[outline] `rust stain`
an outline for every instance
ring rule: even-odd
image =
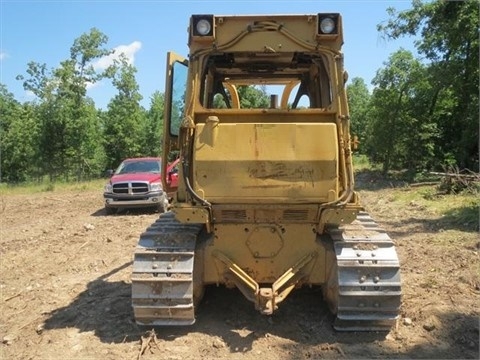
[[[287,166],[284,162],[259,162],[253,167],[249,167],[247,170],[250,178],[255,178],[263,180],[271,179],[280,180],[292,180],[297,181],[301,180],[310,182],[314,185],[314,169],[307,167],[302,166],[292,167]]]

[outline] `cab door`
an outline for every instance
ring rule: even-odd
[[[185,97],[187,88],[188,66],[188,60],[181,56],[172,52],[168,52],[167,56],[166,79],[164,105],[164,135],[162,163],[162,178],[164,189],[167,193],[175,192],[176,188],[172,186],[172,182],[168,180],[168,165],[177,159],[179,155],[178,137],[181,123],[183,119],[185,106]]]

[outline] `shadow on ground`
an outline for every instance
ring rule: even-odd
[[[155,329],[158,337],[169,340],[194,332],[206,333],[220,337],[230,346],[232,352],[250,350],[253,342],[262,337],[273,335],[301,343],[314,344],[320,340],[334,342],[336,338],[336,334],[332,327],[334,318],[322,300],[320,288],[302,289],[296,291],[280,305],[280,309],[272,316],[264,316],[254,309],[254,304],[245,299],[239,290],[213,286],[207,288],[198,312],[196,324],[188,327],[168,327]],[[131,263],[126,263],[89,283],[86,290],[81,293],[67,306],[52,311],[45,322],[44,330],[75,327],[82,331],[93,331],[102,342],[111,343],[138,341],[150,328],[137,326],[134,321],[131,305],[131,285],[124,282],[109,282],[108,278],[117,272],[131,266]],[[367,336],[370,342],[381,339],[387,334],[373,333]],[[238,334],[248,332],[248,337]]]
[[[385,189],[403,187],[408,186],[408,182],[406,180],[393,177],[385,175],[381,171],[377,170],[365,169],[355,171],[354,177],[355,179],[355,190],[366,190],[373,191]]]
[[[122,209],[118,209],[115,213],[111,214],[108,214],[105,208],[101,208],[89,215],[91,216],[104,216],[108,217],[117,216],[135,216],[149,214],[156,214],[154,213],[160,214],[156,208],[153,208],[147,207],[145,208],[140,208]]]
[[[332,327],[334,316],[330,314],[321,297],[321,292],[319,288],[297,290],[281,304],[280,308],[272,317],[261,316],[254,308],[253,304],[246,300],[237,289],[227,289],[223,287],[208,287],[198,312],[196,324],[188,327],[177,327],[155,328],[157,338],[169,341],[185,336],[192,332],[206,334],[222,340],[230,353],[239,353],[251,351],[255,342],[272,336],[288,340],[279,342],[285,351],[285,359],[312,358],[324,357],[365,358],[378,357],[378,344],[385,340],[386,333],[336,333]],[[141,338],[151,329],[137,326],[134,322],[130,296],[131,286],[124,282],[109,282],[108,278],[117,272],[130,266],[132,263],[126,263],[89,283],[87,289],[76,297],[68,306],[52,311],[45,322],[44,329],[76,328],[82,332],[93,332],[102,342],[116,344],[128,342],[140,342]],[[457,358],[478,358],[478,317],[456,313],[438,314],[442,323],[447,324],[436,335],[451,346],[447,353],[444,348],[436,347],[428,343],[423,347],[395,354],[395,358],[448,358],[453,355]],[[384,357],[392,357],[386,352]]]

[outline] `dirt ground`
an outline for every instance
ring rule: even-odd
[[[130,276],[133,252],[140,233],[154,221],[158,213],[137,211],[108,216],[104,213],[101,190],[50,191],[26,195],[3,195],[0,199],[0,253],[1,259],[0,298],[0,359],[251,359],[274,360],[278,359],[365,358],[479,359],[480,276],[479,271],[479,239],[477,230],[448,222],[428,211],[415,199],[404,206],[395,202],[391,189],[362,190],[361,195],[368,211],[386,229],[395,242],[401,263],[403,291],[401,317],[390,333],[337,333],[332,329],[333,318],[322,301],[319,289],[296,290],[272,317],[261,316],[239,291],[214,287],[208,288],[193,326],[150,329],[135,326],[130,303]]]

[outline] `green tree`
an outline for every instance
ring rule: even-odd
[[[43,174],[49,174],[50,178],[54,179],[59,172],[65,162],[64,157],[64,125],[62,120],[58,119],[56,113],[59,107],[55,106],[56,98],[56,90],[58,83],[52,74],[52,70],[47,69],[47,65],[37,63],[32,61],[28,63],[26,71],[29,77],[25,78],[22,74],[17,76],[17,80],[24,80],[23,85],[24,89],[31,92],[36,96],[37,100],[32,103],[36,108],[36,118],[38,122],[39,132],[39,138],[38,142],[39,150],[39,155],[38,160],[41,165]]]
[[[136,69],[133,65],[129,64],[126,58],[122,55],[115,65],[116,70],[112,81],[118,92],[108,105],[104,127],[105,152],[107,157],[107,165],[110,167],[115,167],[124,159],[130,157],[145,156],[146,152],[144,148],[145,143],[146,115],[140,104],[142,97],[139,92],[139,87],[135,78]]]
[[[79,180],[87,175],[98,174],[101,168],[103,159],[101,137],[99,130],[99,121],[93,101],[86,97],[87,86],[90,86],[108,76],[108,69],[104,72],[98,72],[93,65],[95,61],[113,52],[104,47],[108,40],[107,36],[94,27],[89,33],[83,34],[75,40],[70,50],[70,59],[62,63],[55,73],[57,79],[61,79],[58,89],[58,95],[57,99],[66,110],[64,114],[66,127],[66,153],[70,168],[76,175]]]
[[[370,117],[367,128],[368,137],[367,144],[367,152],[373,161],[382,163],[384,172],[394,169],[407,168],[413,172],[426,166],[433,156],[434,142],[436,134],[436,127],[430,120],[425,102],[430,99],[431,89],[427,79],[426,67],[413,57],[412,52],[401,49],[390,56],[389,61],[385,63],[385,67],[379,70],[372,82],[375,86],[371,101]]]
[[[44,170],[53,180],[62,174],[67,179],[70,175],[74,175],[80,180],[86,176],[97,175],[102,165],[103,157],[99,129],[99,123],[95,106],[92,100],[86,97],[86,87],[108,76],[107,72],[97,72],[93,65],[96,60],[112,52],[103,47],[108,39],[104,34],[94,28],[74,41],[70,51],[70,58],[62,62],[58,68],[49,71],[45,64],[29,62],[27,72],[29,76],[26,80],[21,76],[16,77],[24,82],[24,88],[34,93],[38,100],[38,119],[40,131],[39,140],[39,152],[42,156],[39,160],[44,166]]]
[[[35,116],[34,106],[27,104],[22,105],[14,99],[13,94],[9,93],[4,85],[0,83],[0,177],[0,181],[13,182],[19,182],[31,179],[37,172],[36,167],[38,155],[38,128]]]
[[[237,89],[240,101],[240,108],[268,108],[270,105],[270,101],[268,96],[264,87],[258,88],[254,86],[239,86]]]
[[[145,143],[144,147],[145,151],[145,155],[156,156],[160,156],[162,151],[164,112],[164,94],[157,91],[152,94],[149,111],[147,113],[144,134]]]
[[[350,129],[352,134],[357,136],[360,142],[359,153],[365,153],[365,148],[361,145],[365,143],[366,133],[366,129],[368,122],[369,109],[371,96],[366,84],[362,78],[356,77],[352,79],[351,84],[347,85],[347,90],[351,127]]]
[[[417,49],[429,62],[430,80],[433,90],[429,106],[430,114],[436,121],[439,132],[439,137],[436,145],[438,156],[442,156],[455,161],[459,166],[478,169],[478,157],[479,81],[479,35],[478,31],[479,19],[479,0],[453,1],[438,0],[430,2],[423,2],[419,0],[413,0],[411,9],[398,12],[391,7],[388,11],[390,17],[389,21],[378,26],[379,31],[389,38],[395,39],[407,35],[416,35],[420,37],[416,42]]]
[[[270,101],[264,86],[260,87],[245,85],[237,86],[237,90],[240,102],[240,108],[248,109],[257,108],[268,108],[270,105]],[[213,103],[213,108],[226,108],[228,107],[223,95],[218,93],[214,96]],[[230,95],[227,91],[225,92],[229,100],[231,103]]]

